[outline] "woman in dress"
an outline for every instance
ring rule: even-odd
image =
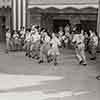
[[[60,54],[59,50],[59,46],[61,46],[61,42],[59,40],[55,35],[55,33],[52,33],[51,39],[50,43],[51,47],[48,52],[48,57],[49,55],[50,59],[51,60],[55,61],[54,62],[54,65],[57,65],[58,63],[58,57]],[[53,58],[51,59],[51,56]],[[50,62],[51,61],[49,61],[49,62]]]

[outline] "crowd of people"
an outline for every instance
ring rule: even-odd
[[[64,27],[59,27],[59,29],[57,33],[54,32],[50,33],[45,28],[41,28],[41,27],[37,25],[34,25],[30,28],[25,29],[23,26],[20,31],[16,31],[10,32],[12,31],[8,28],[6,32],[6,53],[8,53],[8,51],[16,51],[21,50],[25,51],[25,56],[29,57],[30,58],[37,59],[39,64],[42,63],[46,62],[49,63],[53,62],[55,66],[56,65],[58,64],[58,58],[60,55],[60,48],[66,48],[66,46],[71,47],[73,47],[76,53],[76,57],[78,58],[79,64],[86,66],[87,64],[86,56],[85,54],[87,50],[91,56],[90,60],[95,60],[96,58],[96,54],[98,43],[98,37],[95,31],[91,29],[87,32],[83,29],[79,27],[76,26],[72,28],[68,25],[67,25],[63,28]]]

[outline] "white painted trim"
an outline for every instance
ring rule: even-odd
[[[86,4],[82,5],[28,5],[28,8],[32,8],[36,7],[44,9],[52,7],[60,9],[71,7],[79,9],[90,7],[98,8],[98,5],[96,4]]]

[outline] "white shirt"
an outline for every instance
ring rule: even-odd
[[[50,42],[50,38],[47,34],[45,37],[45,42],[48,43]]]
[[[27,42],[31,41],[31,33],[27,32],[29,33],[26,33],[25,41],[29,41]]]
[[[19,36],[16,32],[14,35],[13,33],[13,38],[16,39],[20,38],[19,37]]]
[[[96,35],[94,38],[95,43],[94,44],[96,47],[98,44],[98,37]]]
[[[58,33],[60,37],[61,36],[63,35],[63,31],[59,31]]]
[[[21,38],[24,38],[25,34],[26,34],[25,30],[22,30],[21,32],[20,30]]]
[[[40,40],[40,35],[37,33],[33,34],[32,35],[32,42],[34,43],[39,40]]]
[[[20,33],[21,35],[25,34],[25,30],[21,30]]]
[[[94,35],[90,37],[90,41],[94,44],[93,45],[97,46],[98,44],[98,37],[95,35]]]
[[[11,33],[7,32],[6,33],[6,39],[10,39],[11,37]]]
[[[52,44],[52,48],[56,48],[61,45],[61,44],[58,38],[57,37],[53,38],[50,42]]]
[[[81,34],[75,34],[72,41],[74,43],[75,41],[77,46],[78,43],[84,43],[84,36]]]

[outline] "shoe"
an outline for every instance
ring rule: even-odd
[[[51,59],[48,59],[47,62],[50,63],[54,60]]]
[[[79,63],[80,64],[84,63],[83,62],[82,59]]]
[[[30,55],[27,57],[31,58],[31,55]]]
[[[32,56],[32,59],[35,59],[35,56]]]
[[[100,76],[97,76],[96,79],[99,80],[100,80]]]
[[[87,66],[87,64],[85,63],[83,63],[83,66]]]
[[[28,56],[28,53],[26,53],[25,56]]]
[[[59,64],[56,62],[53,64],[56,66]]]
[[[49,63],[52,61],[48,60],[46,61]]]
[[[38,60],[41,58],[39,57],[34,58],[37,60]]]
[[[5,51],[6,54],[8,54],[8,51]]]
[[[40,64],[44,62],[45,61],[41,60],[38,62]]]
[[[90,60],[96,60],[96,57],[92,57],[94,58],[90,58]]]

